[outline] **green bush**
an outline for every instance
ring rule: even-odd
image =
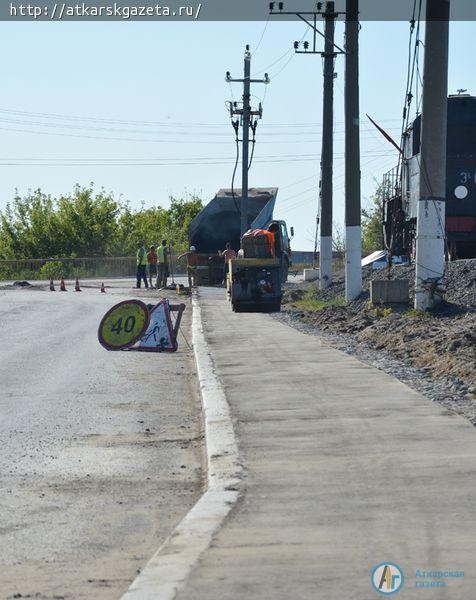
[[[63,263],[60,261],[51,261],[44,264],[40,269],[38,273],[39,279],[45,279],[65,277],[67,276]]]

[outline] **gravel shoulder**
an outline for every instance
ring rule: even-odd
[[[0,343],[0,378],[3,386],[0,401],[0,439],[2,446],[0,465],[0,599],[24,598],[57,599],[64,598],[110,600],[120,597],[143,566],[198,499],[204,486],[203,435],[192,351],[182,335],[176,354],[107,352],[98,344],[96,333],[99,320],[109,307],[125,298],[139,297],[150,303],[158,300],[150,292],[131,290],[131,283],[106,282],[108,294],[100,294],[97,285],[83,288],[83,294],[51,294],[39,286],[29,289],[0,289],[0,322],[3,333]],[[186,298],[187,307],[182,324],[182,332],[190,343],[191,307]],[[173,302],[178,300],[175,292],[167,292]]]
[[[448,264],[445,278],[446,300],[435,311],[424,313],[413,312],[410,304],[372,307],[369,302],[369,286],[372,279],[386,278],[387,270],[374,271],[365,267],[363,274],[363,292],[360,298],[346,306],[343,300],[345,286],[343,273],[337,273],[333,286],[323,291],[318,290],[316,284],[304,282],[286,284],[282,311],[276,318],[309,334],[318,334],[328,343],[400,379],[427,397],[464,416],[476,425],[476,258]],[[414,276],[413,266],[394,266],[390,273],[390,278],[408,278],[412,283]]]

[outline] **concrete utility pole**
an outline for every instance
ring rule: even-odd
[[[226,81],[230,83],[233,82],[239,82],[243,83],[242,108],[237,108],[236,103],[230,103],[230,115],[240,115],[242,122],[242,181],[241,204],[241,237],[247,231],[249,226],[248,219],[248,183],[249,161],[249,131],[252,124],[251,120],[253,116],[262,117],[262,107],[260,102],[259,110],[252,110],[250,102],[251,98],[250,87],[252,83],[261,83],[268,84],[270,80],[266,72],[264,79],[251,79],[251,55],[249,45],[246,45],[244,60],[244,75],[243,79],[235,79],[231,78],[230,72],[226,72]]]
[[[313,32],[312,49],[307,41],[302,43],[303,50],[299,50],[300,42],[293,42],[296,54],[320,54],[324,59],[323,115],[322,147],[321,156],[321,185],[319,194],[320,210],[320,290],[328,287],[332,282],[332,259],[333,185],[333,113],[334,63],[336,54],[345,54],[345,51],[334,42],[335,20],[340,13],[335,12],[335,5],[333,1],[325,2],[325,11],[322,11],[323,2],[317,2],[317,12],[290,12],[284,10],[284,3],[278,2],[278,12],[275,11],[275,2],[271,2],[269,6],[271,15],[294,15],[309,25]],[[323,35],[317,28],[317,19],[320,14],[325,20],[325,30]],[[324,53],[317,48],[317,34],[325,38]]]
[[[243,94],[243,102],[242,115],[243,127],[242,170],[242,192],[241,215],[241,236],[248,230],[248,172],[249,150],[249,131],[251,123],[250,88],[250,75],[251,55],[247,46],[244,58],[244,71]]]
[[[346,243],[345,296],[347,301],[353,300],[359,296],[362,290],[361,247],[361,204],[360,171],[359,79],[358,36],[359,32],[358,11],[358,0],[346,0],[346,23],[345,27],[346,43],[345,100],[345,220],[346,228],[345,235]]]
[[[325,22],[325,50],[323,54],[324,60],[323,112],[322,150],[321,157],[321,189],[320,232],[320,289],[326,289],[332,282],[332,237],[333,215],[333,107],[334,85],[334,63],[335,59],[334,46],[335,17],[334,12],[334,2],[327,2],[324,16]]]
[[[444,276],[445,262],[445,219],[446,173],[447,105],[448,51],[450,0],[427,0],[422,113],[420,160],[420,199],[418,203],[416,245],[415,308],[421,310],[429,309],[436,303],[435,290],[438,281]]]

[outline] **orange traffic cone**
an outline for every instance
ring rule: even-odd
[[[75,284],[75,292],[81,292],[82,290],[80,288],[79,279],[77,276]]]
[[[65,286],[65,282],[63,277],[62,276],[60,283],[60,291],[66,292],[67,290]]]
[[[103,282],[102,281],[101,290],[100,289],[101,293],[106,293],[106,290]]]
[[[50,283],[49,290],[51,291],[55,291],[54,283],[53,278],[52,276],[50,279]]]

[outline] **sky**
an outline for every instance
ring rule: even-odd
[[[234,134],[225,102],[241,98],[241,85],[225,83],[226,70],[235,78],[242,78],[244,46],[250,43],[252,56],[251,74],[260,79],[267,71],[272,83],[252,85],[253,105],[263,102],[263,119],[258,123],[255,156],[250,172],[250,187],[279,187],[275,216],[286,220],[295,229],[294,250],[313,250],[321,144],[322,100],[322,64],[320,56],[294,55],[293,42],[311,33],[303,23],[270,19],[268,23],[260,22],[104,22],[0,23],[0,140],[0,211],[18,193],[39,188],[54,197],[71,192],[75,184],[103,189],[135,208],[169,204],[169,197],[195,193],[208,202],[220,188],[230,187],[235,157]],[[382,174],[397,163],[397,151],[377,132],[366,118],[367,113],[399,141],[407,70],[409,22],[363,22],[360,37],[360,82],[362,205],[368,206]],[[450,26],[449,94],[461,87],[476,95],[476,22],[457,22]],[[341,226],[344,220],[344,57],[337,56],[335,72],[334,220]],[[337,25],[335,42],[343,45],[343,23]],[[238,170],[235,186],[240,188],[241,174]],[[423,53],[419,64],[423,73]]]

